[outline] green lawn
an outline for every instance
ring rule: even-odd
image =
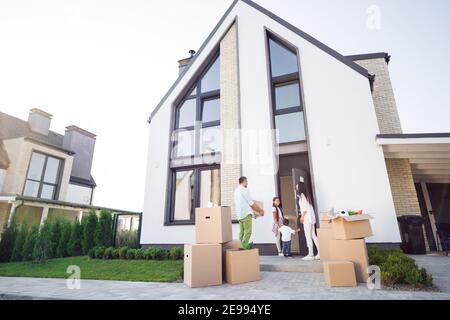
[[[82,279],[105,280],[137,281],[154,282],[173,282],[181,279],[181,272],[184,261],[177,261],[169,260],[165,261],[143,260],[93,260],[86,257],[72,257],[68,258],[50,260],[46,263],[42,264],[37,264],[29,262],[5,263],[0,263],[0,276],[11,277],[57,278],[68,278],[69,274],[66,273],[67,267],[71,265],[76,265],[80,267]]]

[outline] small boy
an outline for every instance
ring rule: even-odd
[[[287,219],[283,219],[283,224],[284,225],[279,228],[279,232],[281,233],[282,246],[282,250],[283,254],[286,258],[288,257],[292,257],[291,250],[291,239],[293,234],[295,234],[300,231],[300,229],[296,230],[296,231],[289,227],[289,220]]]

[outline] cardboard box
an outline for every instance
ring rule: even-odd
[[[254,249],[250,250],[226,250],[226,257],[225,278],[226,282],[233,285],[257,281],[261,280],[260,279],[259,249]]]
[[[373,235],[370,223],[370,219],[373,217],[369,215],[356,215],[354,216],[347,216],[349,217],[342,216],[332,219],[332,226],[335,238],[335,239],[340,240],[344,240],[359,239],[372,236]]]
[[[196,239],[196,244],[222,244],[232,240],[232,226],[231,207],[213,207],[211,208],[197,208],[196,211],[195,221]]]
[[[317,231],[318,243],[319,247],[320,259],[323,261],[331,260],[331,245],[330,241],[335,239],[334,236],[333,230],[330,228],[318,228]]]
[[[349,261],[328,261],[323,263],[325,280],[327,284],[331,287],[356,287],[357,285],[354,264]]]
[[[226,260],[226,251],[229,250],[238,250],[242,248],[242,245],[240,240],[232,240],[232,241],[222,244],[222,270],[223,280],[225,280]]]
[[[264,203],[260,201],[254,200],[253,202],[259,206],[260,208],[264,210]],[[257,212],[254,210],[252,210],[254,215],[257,215],[255,216],[259,217],[261,216],[259,212]]]
[[[319,216],[319,221],[320,219],[319,227],[322,229],[326,229],[324,228],[331,229],[332,227],[332,217],[329,216],[328,213],[321,213]]]
[[[355,272],[357,281],[364,283],[368,280],[368,256],[366,244],[364,239],[358,239],[356,240],[330,240],[330,244],[331,258],[332,261],[349,261],[354,263]]]
[[[184,245],[184,283],[192,288],[222,285],[222,249],[220,244],[196,244],[192,245]]]

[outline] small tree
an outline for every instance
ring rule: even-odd
[[[97,225],[98,220],[97,217],[95,210],[91,210],[86,220],[83,224],[83,239],[82,244],[83,254],[87,255],[90,249],[94,248],[95,246],[95,241],[94,237]]]
[[[71,235],[72,225],[69,221],[63,221],[61,225],[61,234],[58,243],[56,251],[56,257],[59,258],[67,257],[68,255],[68,246],[70,239]]]
[[[3,231],[1,235],[0,244],[0,262],[8,262],[10,261],[18,231],[17,232],[17,227],[16,223],[15,218],[13,218],[10,224],[5,224]]]
[[[24,222],[22,222],[21,226],[15,241],[14,247],[11,258],[11,261],[22,261],[22,254],[24,246],[28,233],[28,226],[25,220]]]
[[[80,222],[76,221],[76,222],[72,224],[71,229],[70,239],[68,245],[67,251],[69,256],[80,256],[82,253],[82,244],[83,232],[83,228]]]
[[[54,221],[49,221],[50,233],[50,238],[51,244],[48,258],[53,258],[57,257],[57,249],[59,241],[61,237],[62,229],[62,222],[59,218]]]
[[[95,245],[98,246],[108,247],[111,245],[112,239],[112,215],[110,211],[106,210],[101,210],[100,217],[96,228],[95,235]]]
[[[23,246],[22,255],[22,260],[25,261],[31,261],[33,257],[33,252],[35,245],[39,232],[39,225],[33,225],[28,232]]]
[[[50,221],[49,223],[47,220],[41,228],[37,237],[33,252],[33,261],[37,263],[42,263],[46,262],[51,254],[52,246],[52,230]]]

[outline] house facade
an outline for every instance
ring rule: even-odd
[[[15,215],[19,222],[25,220],[29,223],[37,223],[42,222],[49,217],[63,216],[70,219],[75,219],[87,211],[92,204],[96,184],[91,175],[91,170],[96,138],[94,134],[75,126],[67,126],[64,136],[50,130],[52,115],[39,109],[35,108],[30,110],[28,121],[0,112],[0,157],[1,161],[0,178],[0,223],[1,227]]]
[[[295,183],[305,181],[310,189],[318,212],[326,212],[332,208],[362,210],[373,215],[372,225],[374,234],[367,242],[397,246],[401,241],[397,217],[403,215],[417,215],[426,218],[424,230],[429,250],[436,249],[434,218],[429,212],[432,204],[429,186],[437,185],[437,199],[444,198],[448,188],[450,168],[450,134],[403,134],[388,71],[389,55],[384,53],[343,56],[284,20],[249,0],[235,0],[198,51],[189,58],[180,60],[180,75],[149,118],[149,150],[141,242],[143,246],[178,245],[195,241],[194,221],[196,208],[217,205],[233,207],[233,193],[242,174],[249,179],[249,189],[254,199],[263,202],[266,216],[254,220],[252,241],[266,254],[276,253],[271,210],[273,196],[281,196],[285,215],[295,224]],[[293,250],[302,254],[306,247],[301,234],[293,243]],[[448,219],[440,201],[441,219]],[[237,237],[239,230],[235,222],[232,233]]]

